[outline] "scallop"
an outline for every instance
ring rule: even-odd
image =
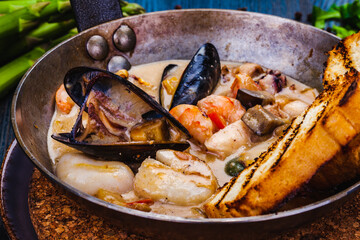
[[[77,189],[90,195],[94,195],[101,189],[102,189],[121,194],[128,192],[133,189],[133,183],[134,175],[130,168],[122,162],[110,161],[99,161],[79,153],[70,153],[62,155],[56,167],[56,175],[62,180]]]
[[[217,153],[221,158],[225,158],[235,152],[237,149],[250,143],[250,139],[251,133],[249,129],[241,119],[237,121],[232,123],[228,125],[214,134],[208,139],[205,142],[206,148],[212,152]]]
[[[144,161],[135,177],[134,184],[135,193],[140,197],[146,198],[150,198],[155,201],[159,201],[184,206],[189,206],[199,204],[203,202],[213,194],[217,188],[217,183],[216,179],[208,165],[194,156],[190,154],[172,150],[159,150],[156,154],[157,160],[149,158]]]
[[[283,111],[284,111],[289,114],[291,118],[294,118],[302,113],[308,106],[309,105],[300,100],[296,100],[287,104],[283,107]]]

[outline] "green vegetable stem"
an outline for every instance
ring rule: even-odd
[[[32,50],[26,54],[9,63],[5,65],[0,68],[0,98],[4,97],[8,92],[11,89],[16,85],[18,81],[27,70],[33,65],[35,61],[45,53],[45,49],[38,47]]]
[[[18,81],[22,76],[35,62],[39,58],[48,50],[60,43],[74,36],[78,33],[77,29],[73,28],[64,35],[58,38],[40,46],[36,47],[27,53],[8,63],[0,68],[0,76],[2,76],[0,79],[0,98],[4,97],[8,92],[11,89],[16,85]]]
[[[6,95],[17,83],[22,76],[34,63],[39,58],[48,50],[65,40],[77,34],[77,30],[73,28],[76,25],[69,0],[11,0],[7,1],[3,0],[0,3],[0,53],[0,98]],[[124,16],[140,14],[145,12],[143,7],[135,3],[129,3],[123,0],[119,0]]]
[[[36,3],[39,2],[41,2],[41,0],[22,0],[16,1],[0,1],[0,14],[4,14],[13,12],[20,9]]]
[[[71,9],[70,2],[68,1],[58,0],[56,1],[38,2],[34,4],[30,5],[7,14],[0,17],[0,38],[6,38],[14,34],[18,34],[24,32],[33,28],[39,25],[41,21],[57,13],[65,13]]]
[[[48,22],[43,23],[37,28],[31,31],[23,37],[19,39],[11,44],[5,44],[0,46],[0,50],[2,53],[0,56],[0,64],[6,63],[8,59],[12,59],[17,56],[25,52],[30,50],[34,47],[38,45],[46,42],[61,36],[67,33],[68,31],[76,26],[75,20],[71,19],[63,22],[48,23]]]

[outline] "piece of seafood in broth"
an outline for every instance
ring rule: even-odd
[[[154,155],[156,150],[166,148],[181,150],[185,149],[189,146],[186,142],[186,135],[189,135],[188,131],[180,123],[149,95],[124,78],[103,70],[84,67],[79,67],[71,70],[66,74],[64,83],[66,91],[76,104],[80,106],[80,111],[71,133],[63,133],[52,136],[54,139],[78,149],[86,153],[101,157],[113,159],[122,159],[146,157],[150,155]],[[143,119],[142,115],[152,109],[153,109],[163,116],[163,118],[148,122]],[[173,139],[169,131],[176,131],[180,133],[176,135],[178,139]],[[87,118],[82,117],[87,114]]]
[[[202,45],[193,57],[182,75],[178,86],[173,98],[172,103],[170,109],[178,105],[183,104],[195,104],[201,99],[209,95],[215,88],[220,78],[221,71],[220,62],[219,56],[215,46],[210,43],[205,43],[207,44]]]
[[[138,196],[145,198],[149,198],[157,201],[174,203],[174,204],[183,206],[194,205],[201,203],[210,197],[215,191],[217,187],[217,181],[210,168],[207,164],[190,154],[182,152],[170,150],[158,150],[156,156],[157,160],[149,158],[144,161],[139,169],[139,171],[136,175],[134,182],[135,191]]]
[[[212,93],[219,81],[221,71],[219,55],[215,46],[210,43],[204,43],[197,51],[183,72],[180,78],[176,77],[171,73],[179,66],[175,64],[168,64],[163,71],[159,88],[159,102],[165,109],[170,110],[178,105],[185,104],[195,105],[198,101]],[[152,119],[160,116],[153,111],[149,111],[145,116]]]
[[[74,187],[90,195],[94,195],[101,189],[121,194],[130,191],[133,187],[133,182],[134,174],[128,166],[121,162],[100,161],[89,158],[89,157],[79,153],[69,153],[63,155],[59,160],[56,169],[56,174],[60,179]]]

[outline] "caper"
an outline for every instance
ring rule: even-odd
[[[229,175],[234,177],[238,175],[239,173],[243,171],[245,167],[243,165],[239,160],[238,157],[227,162],[225,166],[225,173]]]

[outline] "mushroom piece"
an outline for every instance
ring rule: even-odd
[[[253,107],[257,105],[264,105],[271,104],[275,102],[275,100],[274,96],[269,93],[265,91],[253,91],[245,89],[239,89],[237,93],[236,98],[240,101],[241,105],[245,107],[247,109]]]
[[[242,119],[247,126],[254,132],[258,135],[264,135],[270,133],[277,127],[285,123],[282,120],[263,108],[262,106],[258,105],[254,106],[256,107],[249,108],[242,118]]]

